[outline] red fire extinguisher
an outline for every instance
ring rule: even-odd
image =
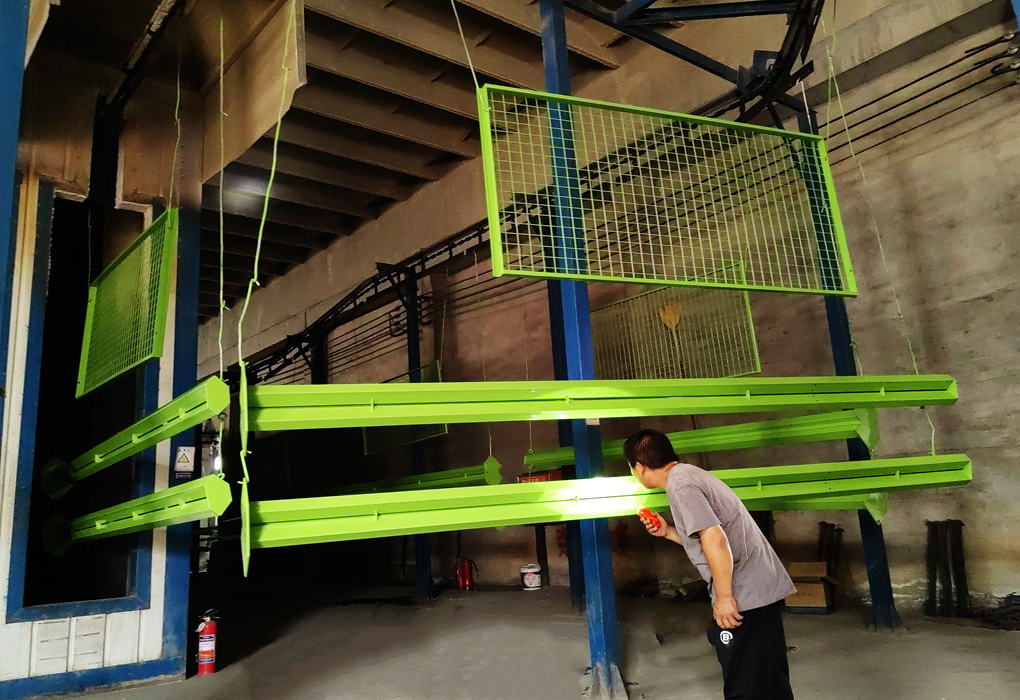
[[[459,590],[474,590],[473,577],[473,569],[477,572],[477,566],[473,560],[466,558],[458,558],[456,568],[456,585]]]
[[[216,672],[216,639],[218,627],[218,618],[215,610],[209,609],[201,617],[197,628],[198,636],[197,671],[198,675],[208,675]]]

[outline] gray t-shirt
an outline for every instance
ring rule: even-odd
[[[740,611],[760,608],[785,598],[796,591],[794,584],[774,551],[744,505],[732,490],[711,473],[689,464],[677,463],[669,472],[665,489],[677,532],[681,536],[686,553],[705,581],[712,583],[711,571],[696,533],[720,524],[728,539],[734,562],[733,579],[733,593]],[[713,601],[716,593],[712,587]]]

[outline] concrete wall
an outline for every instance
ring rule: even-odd
[[[890,291],[890,278],[896,283],[907,336],[912,339],[921,371],[950,372],[960,381],[960,404],[931,411],[940,451],[967,451],[975,461],[975,481],[971,487],[894,495],[885,528],[894,582],[904,605],[916,605],[923,591],[925,519],[962,518],[973,592],[1000,595],[1020,587],[1015,564],[1020,540],[1012,526],[1017,416],[1009,398],[1016,388],[1015,348],[1017,239],[1012,229],[1020,211],[1009,163],[1019,147],[1015,90],[1007,90],[862,155],[867,185],[852,160],[835,167],[836,181],[861,292],[849,306],[863,369],[869,373],[901,373],[913,371]],[[303,327],[345,291],[374,271],[375,260],[396,260],[484,217],[480,165],[472,160],[254,295],[246,346],[250,352],[273,344]],[[823,38],[838,26],[833,64],[860,85],[843,96],[849,109],[961,54],[963,49],[1003,32],[1006,26],[993,26],[974,38],[967,35],[1004,18],[1006,3],[881,1],[846,5],[822,30]],[[515,291],[500,303],[447,309],[442,355],[446,380],[551,378],[547,315],[542,286]],[[824,374],[832,372],[823,306],[817,297],[755,294],[752,302],[766,376]],[[671,109],[692,108],[721,92],[722,83],[636,43],[622,68],[575,87],[578,94]],[[504,466],[505,480],[521,471],[525,450],[555,444],[555,428],[550,423],[455,427],[432,447],[434,469],[478,464],[491,450]],[[650,574],[675,585],[693,575],[682,554],[669,543],[650,542],[630,520],[612,525],[617,583],[622,585]],[[846,528],[850,566],[843,578],[853,592],[866,588],[854,513],[778,514],[779,553],[788,561],[812,554],[819,519],[834,521]],[[518,567],[535,556],[529,528],[463,533],[463,552],[477,560],[483,581],[512,582]],[[749,63],[744,37],[780,36],[783,27],[768,19],[729,22],[724,35],[716,22],[683,27],[679,37],[730,63]],[[919,410],[886,410],[878,455],[923,454],[929,447],[929,427]],[[775,464],[843,458],[842,447],[836,444],[712,455],[701,461],[711,467]],[[215,323],[209,323],[200,335],[201,374],[216,366]],[[398,351],[380,365],[357,370],[362,382],[383,377],[402,362]],[[550,560],[554,583],[565,583],[565,559],[550,529]],[[452,567],[452,535],[436,536],[439,573]],[[604,422],[605,437],[623,437],[637,426],[636,421]],[[690,418],[646,421],[648,426],[676,429],[690,426]],[[872,218],[884,236],[888,275],[876,250]],[[818,70],[824,70],[824,48],[814,50]],[[610,464],[609,473],[622,473],[623,465]],[[702,426],[733,418],[702,419]],[[593,287],[593,297],[607,293]]]

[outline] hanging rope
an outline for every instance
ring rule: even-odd
[[[450,3],[465,53],[466,58],[476,90],[480,90],[480,84],[478,80],[464,32],[457,8],[455,0],[450,0]]]
[[[240,456],[244,483],[248,483],[249,477],[246,461],[247,451],[247,378],[243,350],[243,325],[255,286],[259,285],[258,278],[259,264],[264,231],[267,218],[271,192],[277,168],[279,139],[283,116],[286,108],[290,71],[288,60],[290,56],[290,33],[296,26],[296,4],[292,4],[286,32],[286,36],[282,67],[284,76],[273,141],[271,164],[256,241],[252,275],[248,283],[245,297],[237,323],[237,337],[238,363],[240,371],[240,399],[242,403],[240,436],[241,444]]]
[[[839,113],[839,120],[842,125],[852,159],[857,168],[860,178],[862,195],[865,201],[871,226],[879,253],[882,266],[888,281],[893,299],[896,316],[894,324],[906,344],[915,374],[920,374],[916,351],[910,337],[900,298],[898,293],[885,250],[883,236],[876,217],[872,200],[868,192],[870,185],[864,168],[857,156],[851,136],[844,106],[835,71],[832,49],[836,44],[835,15],[835,2],[833,8],[833,40],[826,50],[829,77],[830,95],[834,93]],[[921,407],[930,429],[931,454],[936,454],[936,429],[926,407]]]
[[[174,194],[176,175],[178,164],[178,158],[182,136],[182,131],[180,115],[181,89],[181,57],[179,52],[178,57],[176,81],[176,94],[174,114],[174,119],[176,134],[176,138],[172,158],[170,182],[167,207],[174,207]]]
[[[219,244],[219,291],[218,330],[219,376],[222,380],[224,376],[224,349],[223,344],[224,312],[226,308],[224,293],[225,280],[224,267],[224,195],[225,143],[224,81],[224,66],[225,60],[224,37],[224,21],[222,15],[219,24],[219,143],[220,144],[218,202]]]

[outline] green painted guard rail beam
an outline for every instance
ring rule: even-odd
[[[886,493],[864,494],[840,496],[827,496],[808,498],[776,499],[763,501],[747,500],[745,504],[749,510],[785,511],[853,510],[867,510],[877,522],[882,522],[888,511],[888,499]]]
[[[100,539],[173,525],[221,515],[232,500],[230,488],[221,475],[211,475],[75,518],[69,521],[61,518],[52,519],[47,525],[44,540],[47,551],[57,554],[65,551],[73,542]]]
[[[229,405],[229,389],[219,377],[211,377],[157,409],[147,416],[74,459],[70,464],[55,460],[48,462],[43,473],[43,489],[53,498],[58,498],[68,491],[74,483],[81,480],[220,414]]]
[[[877,414],[873,408],[842,411],[681,431],[666,434],[678,454],[688,454],[788,444],[860,438],[872,449],[878,442]],[[552,450],[524,455],[524,464],[533,469],[548,469],[574,463],[573,447],[563,447]],[[622,459],[624,455],[624,440],[602,442],[603,460]]]
[[[264,548],[444,531],[632,515],[639,507],[664,508],[668,506],[665,492],[644,489],[632,476],[470,487],[455,489],[399,492],[255,502],[251,504],[251,547]],[[928,456],[713,471],[747,503],[776,502],[965,484],[971,480],[971,462],[965,455]]]
[[[499,485],[502,480],[501,465],[496,459],[490,456],[480,465],[441,471],[353,485],[340,489],[342,494],[352,494],[445,488],[484,484],[489,485]]]
[[[254,430],[283,430],[419,424],[423,417],[453,423],[578,419],[795,410],[832,410],[844,408],[945,405],[957,400],[956,381],[945,375],[908,375],[904,376],[879,376],[633,380],[537,381],[409,384],[297,385],[257,386],[249,389],[250,428]]]

